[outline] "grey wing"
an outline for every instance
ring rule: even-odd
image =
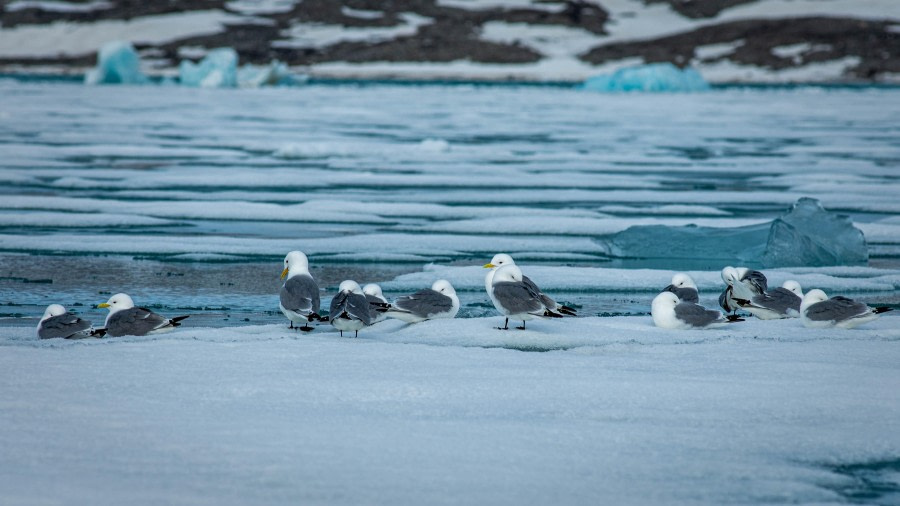
[[[408,312],[423,318],[427,318],[432,315],[449,311],[452,307],[453,302],[451,298],[436,291],[431,289],[423,289],[411,295],[398,298],[394,305],[400,309]]]
[[[767,279],[762,272],[755,270],[749,270],[740,280],[745,284],[755,293],[761,294],[767,292]]]
[[[841,296],[837,296],[828,300],[810,305],[807,309],[807,318],[816,321],[843,321],[863,314],[869,311],[869,307],[862,303]]]
[[[317,284],[310,276],[302,275],[297,275],[288,279],[285,283],[280,292],[280,300],[281,304],[284,308],[298,313],[309,312],[317,313],[319,311],[320,303],[319,289]]]
[[[735,311],[738,307],[733,306],[730,301],[732,294],[732,286],[727,286],[719,296],[719,304],[725,311],[730,312]]]
[[[64,314],[51,317],[41,323],[38,333],[40,339],[61,338],[82,337],[78,334],[84,334],[83,338],[88,336],[91,323],[71,314]]]
[[[686,302],[699,303],[699,294],[697,290],[692,288],[683,288],[674,286],[670,284],[663,290],[674,293],[679,299]],[[720,305],[722,298],[720,295]]]
[[[523,275],[522,281],[528,288],[534,294],[538,295],[545,307],[552,310],[556,309],[558,305],[555,300],[554,300],[542,292],[536,284],[528,277]]]
[[[107,333],[111,336],[120,336],[129,335],[142,336],[166,324],[168,320],[160,315],[153,312],[148,309],[139,307],[135,307],[129,309],[118,311],[110,316],[107,322]]]
[[[542,311],[545,307],[539,298],[539,294],[535,294],[529,287],[522,282],[501,282],[494,284],[493,289],[494,296],[501,306],[511,314],[534,313]]]
[[[346,309],[347,304],[348,292],[340,292],[336,295],[335,295],[331,302],[329,312],[330,320],[333,321]]]
[[[699,327],[703,327],[721,320],[724,321],[721,314],[717,311],[707,309],[697,304],[686,302],[681,302],[675,306],[674,310],[677,318],[693,326]]]
[[[361,321],[366,325],[371,325],[371,315],[368,301],[364,295],[360,294],[350,293],[346,300],[346,312],[352,317]]]
[[[799,312],[801,300],[796,294],[782,287],[779,287],[762,295],[754,297],[752,301],[755,305],[775,311],[785,315],[790,309]]]

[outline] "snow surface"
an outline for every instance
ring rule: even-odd
[[[0,491],[8,504],[439,504],[607,504],[842,503],[847,499],[837,491],[853,487],[855,479],[838,471],[843,466],[896,461],[900,451],[896,421],[900,416],[900,317],[889,315],[853,331],[804,329],[798,321],[748,321],[719,330],[669,331],[653,327],[649,317],[583,318],[530,323],[528,331],[494,331],[499,318],[433,321],[407,327],[391,320],[362,331],[359,339],[340,338],[329,326],[301,336],[280,325],[211,329],[184,327],[164,336],[68,342],[35,340],[32,328],[0,328],[0,425]],[[519,350],[556,350],[527,354]]]

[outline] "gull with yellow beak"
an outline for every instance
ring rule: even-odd
[[[314,328],[308,325],[313,320],[324,321],[323,317],[319,316],[320,302],[319,287],[309,272],[309,265],[307,256],[302,251],[290,251],[284,259],[284,268],[281,274],[282,279],[287,278],[280,292],[280,309],[290,322],[290,328],[296,328],[293,323],[304,323],[299,329],[305,331],[310,331]]]
[[[494,294],[493,281],[495,274],[499,268],[509,265],[516,265],[511,256],[503,253],[495,254],[490,263],[483,265],[484,268],[491,269],[487,274],[485,278],[485,285],[487,293],[496,307],[499,308],[500,306]],[[537,294],[541,300],[541,303],[549,310],[564,316],[577,316],[575,309],[558,303],[540,290],[536,283],[526,276],[522,275],[522,282],[527,286],[529,290]]]
[[[189,315],[167,318],[153,312],[147,308],[135,307],[133,300],[126,294],[120,293],[111,297],[108,302],[99,304],[98,308],[108,308],[110,312],[106,319],[107,336],[116,337],[129,335],[140,336],[168,332],[181,325],[179,322],[189,317]]]

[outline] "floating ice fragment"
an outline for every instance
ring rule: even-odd
[[[233,48],[219,48],[209,52],[198,65],[189,61],[182,61],[179,68],[181,84],[185,86],[208,88],[231,88],[236,87],[238,83],[237,72],[238,54]]]
[[[704,91],[710,89],[709,85],[698,72],[690,68],[680,69],[670,63],[658,63],[624,68],[610,74],[604,74],[588,78],[580,87],[588,91],[607,92],[626,92],[633,91],[656,92],[681,92]]]
[[[450,146],[449,142],[443,139],[437,139],[429,138],[421,141],[419,145],[422,150],[428,152],[446,152],[450,150]]]
[[[98,54],[97,65],[85,75],[85,83],[93,85],[100,84],[144,84],[150,81],[140,70],[140,58],[131,43],[126,41],[112,41],[103,45]]]
[[[269,64],[265,66],[261,66],[246,64],[240,67],[237,72],[237,82],[239,87],[246,88],[257,88],[265,86],[284,86],[298,84],[304,80],[293,75],[289,72],[287,66],[278,60],[274,60]]]
[[[669,267],[676,268],[689,261],[694,265],[706,262],[710,267],[723,263],[740,263],[753,266],[774,267],[851,265],[867,264],[868,250],[863,232],[854,226],[848,217],[828,212],[815,199],[801,198],[786,214],[769,223],[742,227],[728,228],[701,227],[694,225],[675,227],[660,225],[634,226],[599,241],[605,246],[610,256],[624,258],[661,259],[672,263]]]

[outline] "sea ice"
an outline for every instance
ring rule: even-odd
[[[267,65],[261,66],[246,64],[240,67],[237,71],[237,85],[242,88],[257,88],[267,86],[292,85],[302,81],[303,80],[295,78],[288,70],[287,65],[275,59]]]
[[[769,223],[731,228],[701,227],[694,225],[675,227],[662,225],[634,226],[600,241],[611,256],[623,258],[698,259],[721,260],[768,267],[853,265],[868,263],[868,250],[864,235],[847,216],[831,213],[824,209],[816,199],[800,198],[786,214]]]
[[[126,41],[112,41],[103,45],[98,53],[97,66],[85,75],[85,83],[94,85],[99,84],[147,84],[148,78],[140,71],[140,58],[131,43]]]
[[[709,90],[710,86],[696,70],[690,68],[680,69],[670,63],[658,63],[624,68],[610,74],[603,74],[589,78],[582,85],[582,89],[600,92],[626,92],[633,91],[656,92],[688,92]]]
[[[231,48],[219,48],[209,52],[200,63],[196,64],[190,61],[182,61],[179,68],[181,84],[185,86],[208,88],[232,88],[238,85],[238,74],[237,70],[238,56],[236,51]]]

